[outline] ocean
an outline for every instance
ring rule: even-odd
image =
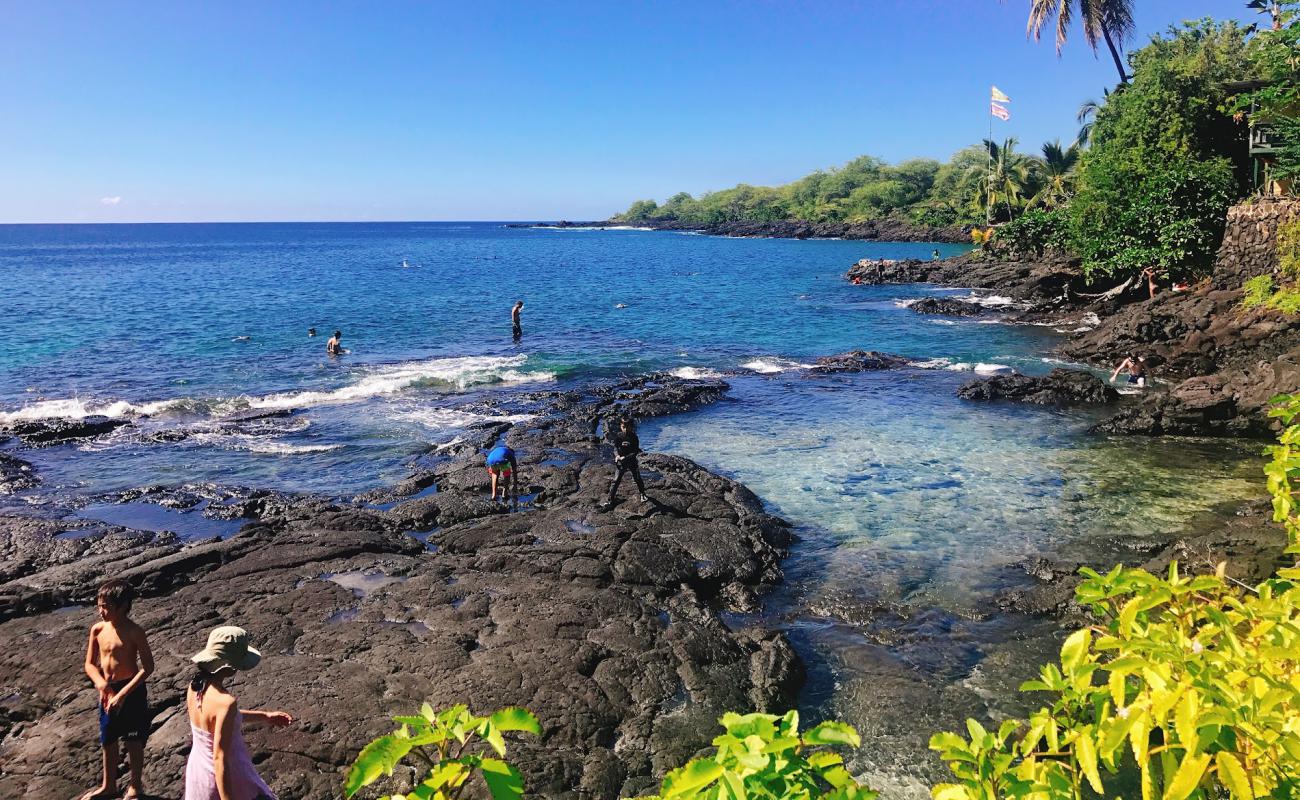
[[[635,230],[506,228],[500,222],[0,226],[0,422],[93,414],[148,419],[96,442],[23,452],[44,479],[38,490],[1,501],[11,507],[79,497],[85,514],[198,538],[222,531],[174,511],[125,513],[97,496],[143,485],[206,482],[348,497],[404,478],[413,460],[489,418],[524,419],[523,392],[663,369],[685,377],[724,376],[734,387],[726,400],[698,412],[643,424],[643,447],[686,456],[748,485],[800,535],[780,589],[767,599],[763,614],[733,622],[785,629],[810,667],[801,707],[811,717],[838,716],[860,727],[865,743],[853,766],[896,797],[924,797],[923,782],[942,773],[924,746],[931,730],[958,727],[965,714],[997,717],[1023,706],[1013,691],[1059,643],[1054,625],[998,611],[998,595],[1033,583],[1026,565],[1041,553],[1116,561],[1127,543],[1167,537],[1225,500],[1262,494],[1257,447],[1229,442],[1109,439],[1086,433],[1097,411],[963,403],[954,391],[977,373],[1009,369],[1040,374],[1059,364],[1052,351],[1066,333],[1049,328],[915,314],[906,301],[928,295],[969,297],[964,287],[849,285],[842,274],[857,259],[956,255],[962,245],[743,239]],[[805,369],[817,356],[870,348],[908,357],[915,368],[857,375],[810,376]],[[298,413],[231,426],[217,421],[235,412],[297,408]],[[523,299],[523,338],[511,339],[510,306]],[[324,342],[336,328],[348,353],[329,358]],[[976,299],[993,307],[1009,301],[986,294]]]

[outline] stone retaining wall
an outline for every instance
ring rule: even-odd
[[[1239,288],[1244,281],[1252,277],[1275,272],[1278,268],[1277,247],[1277,230],[1281,223],[1300,217],[1300,198],[1278,197],[1274,198],[1261,198],[1231,207],[1228,211],[1224,238],[1216,259],[1214,274],[1215,284],[1223,288]]]

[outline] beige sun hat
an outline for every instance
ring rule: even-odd
[[[226,668],[238,670],[249,670],[256,666],[261,658],[260,652],[249,645],[249,634],[245,629],[235,626],[221,626],[210,632],[205,648],[190,659],[210,673]]]

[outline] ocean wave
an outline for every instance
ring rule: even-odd
[[[277,455],[293,455],[334,451],[344,446],[340,443],[328,444],[303,444],[273,440],[254,434],[226,432],[214,432],[208,433],[200,432],[191,434],[188,440],[196,444],[214,447],[226,450],[234,450],[258,454]]]
[[[763,374],[774,374],[793,370],[808,369],[814,366],[787,359],[772,357],[760,357],[741,364],[742,368]]]
[[[7,424],[58,418],[81,419],[91,416],[101,416],[113,418],[133,417],[157,414],[167,409],[184,405],[187,399],[160,401],[135,404],[125,401],[100,401],[66,398],[39,401],[12,412],[0,412],[0,423]]]
[[[246,408],[272,410],[352,403],[420,386],[450,385],[462,389],[477,385],[497,383],[513,384],[554,380],[555,374],[551,372],[522,372],[515,369],[525,363],[527,355],[508,357],[473,356],[436,359],[382,367],[352,384],[333,390],[310,390],[280,393],[246,399]]]
[[[1005,374],[1014,374],[1015,370],[1011,366],[1002,364],[980,362],[973,367],[973,371],[978,374],[994,375]]]
[[[950,358],[941,357],[930,359],[910,362],[912,366],[921,369],[948,369],[952,367],[954,362]]]
[[[78,419],[98,415],[117,418],[152,416],[168,411],[187,411],[214,416],[252,409],[263,410],[281,410],[354,403],[422,386],[452,386],[459,389],[486,384],[514,384],[555,380],[555,373],[546,371],[527,372],[519,369],[527,360],[526,354],[508,357],[476,356],[444,358],[373,367],[356,382],[331,390],[307,390],[228,398],[185,398],[139,403],[124,401],[95,401],[76,398],[43,400],[11,412],[0,412],[0,424],[58,418]]]
[[[668,374],[679,378],[691,380],[716,379],[724,377],[722,373],[707,368],[686,366],[671,370]]]

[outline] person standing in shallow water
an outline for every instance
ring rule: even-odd
[[[293,722],[292,716],[282,711],[240,711],[236,698],[223,685],[239,671],[251,670],[260,662],[261,654],[249,644],[249,634],[243,628],[222,625],[211,632],[204,649],[191,658],[198,670],[187,690],[186,706],[191,727],[192,745],[186,767],[184,800],[276,800],[276,796],[256,771],[243,738],[242,728],[245,721],[258,721],[277,727],[286,727]]]
[[[615,451],[615,464],[616,472],[609,491],[609,495],[604,505],[606,509],[612,508],[620,484],[624,476],[630,472],[639,492],[639,498],[642,503],[651,502],[646,494],[643,480],[639,470],[638,456],[641,452],[635,422],[631,417],[624,416],[620,418],[613,433],[613,440]]]
[[[327,355],[336,356],[343,352],[341,345],[341,331],[335,330],[332,336],[327,342]]]
[[[1113,383],[1122,371],[1128,370],[1128,378],[1127,383],[1142,388],[1146,387],[1148,369],[1145,357],[1135,354],[1127,358],[1118,365],[1112,374],[1110,379]]]
[[[517,342],[522,338],[521,313],[525,303],[521,300],[517,300],[513,307],[511,312],[513,340]]]

